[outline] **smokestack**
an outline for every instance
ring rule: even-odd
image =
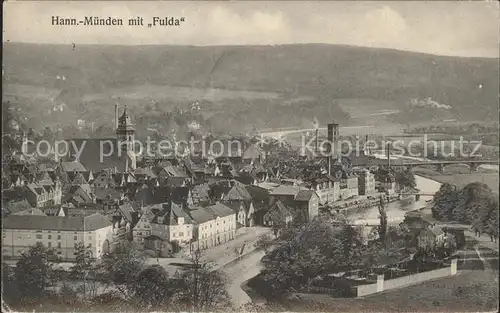
[[[338,164],[341,164],[341,148],[339,144],[339,136],[340,138],[339,131],[339,124],[334,123],[333,126],[333,135],[334,151],[337,157]]]
[[[119,104],[115,103],[115,130],[118,129],[118,105]]]
[[[369,135],[367,133],[365,136],[365,142],[364,147],[363,151],[364,149],[364,154],[367,155],[369,154],[368,148],[368,144],[367,144],[369,139]]]

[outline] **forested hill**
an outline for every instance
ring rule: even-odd
[[[179,97],[179,90],[169,93],[171,87],[203,88],[218,88],[224,91],[244,91],[250,94],[209,99],[210,101],[223,103],[234,98],[244,98],[250,105],[254,99],[266,99],[265,107],[283,105],[283,99],[300,101],[316,99],[320,106],[328,106],[336,99],[375,99],[373,107],[382,100],[392,102],[402,106],[411,98],[430,98],[436,102],[451,106],[454,116],[460,120],[481,119],[497,115],[499,66],[498,59],[447,57],[392,50],[320,44],[308,44],[265,46],[228,46],[206,47],[182,46],[139,46],[47,45],[12,43],[4,43],[4,77],[5,91],[12,96],[32,99],[45,97],[64,102],[71,108],[82,114],[86,110],[73,108],[83,102],[99,101],[110,96],[110,91],[138,100],[173,97],[191,101],[188,96]],[[163,96],[157,89],[165,87]],[[130,91],[134,95],[127,95],[123,91]],[[262,116],[267,113],[258,108]],[[278,124],[287,124],[287,120]]]

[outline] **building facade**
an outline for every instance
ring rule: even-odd
[[[27,252],[30,248],[40,242],[49,249],[53,249],[56,256],[63,261],[75,261],[76,257],[76,247],[78,243],[83,242],[92,258],[99,258],[105,253],[109,252],[113,233],[111,222],[104,216],[100,214],[95,214],[85,217],[71,217],[28,215],[12,215],[2,220],[3,227],[2,232],[2,254],[5,259],[18,259],[22,254]]]

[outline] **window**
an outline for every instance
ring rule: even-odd
[[[48,242],[48,246],[50,249],[51,245],[51,242]]]
[[[175,238],[176,237],[176,233],[175,232],[171,235]]]
[[[74,237],[75,242],[76,241],[78,240],[78,236],[76,234]]]
[[[183,236],[183,232],[179,232],[179,237],[182,237]]]
[[[36,239],[42,239],[43,237],[43,235],[36,235]]]
[[[36,230],[37,233],[41,233],[43,231],[39,230]]]
[[[52,237],[50,236],[52,235],[48,235],[48,238],[50,241]]]
[[[57,240],[61,240],[61,235],[58,235],[57,238]]]
[[[57,248],[61,248],[61,243],[59,242],[58,241]]]
[[[92,236],[88,236],[88,240],[92,240]]]

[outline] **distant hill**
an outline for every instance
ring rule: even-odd
[[[56,123],[75,123],[76,116],[102,124],[111,122],[113,115],[112,106],[116,101],[129,105],[139,114],[158,116],[177,107],[188,107],[195,99],[209,103],[199,113],[209,124],[232,130],[249,129],[253,125],[265,127],[309,125],[316,115],[321,124],[334,119],[346,124],[350,123],[349,111],[338,105],[337,99],[363,99],[363,107],[374,112],[387,109],[387,105],[379,109],[378,103],[391,103],[392,109],[405,111],[408,100],[429,98],[438,103],[451,106],[446,116],[462,120],[496,119],[498,113],[499,75],[499,59],[446,57],[391,50],[320,44],[309,44],[266,46],[229,46],[207,47],[181,46],[113,46],[79,45],[49,45],[4,43],[4,93],[35,122]],[[427,118],[419,109],[419,115],[403,114],[407,120]],[[151,110],[144,110],[146,105],[153,106]]]

